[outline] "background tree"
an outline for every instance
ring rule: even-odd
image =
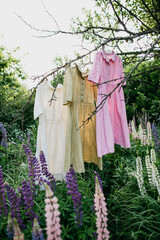
[[[25,80],[27,76],[26,75],[23,70],[21,65],[20,64],[20,60],[13,56],[15,51],[17,51],[18,50],[9,51],[4,47],[0,47],[0,121],[4,123],[5,124],[10,125],[14,122],[21,128],[25,129],[28,126],[32,123],[33,123],[33,100],[25,107],[26,103],[27,103],[29,95],[28,90],[21,84],[19,80]],[[24,108],[25,108],[25,112],[24,113]]]

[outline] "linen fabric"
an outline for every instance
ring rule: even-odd
[[[95,116],[84,126],[80,127],[84,121],[85,121],[95,108],[95,103],[97,96],[97,88],[92,86],[95,85],[88,81],[82,75],[84,74],[80,70],[77,65],[67,68],[65,73],[64,80],[64,86],[63,105],[69,105],[69,116],[67,130],[66,150],[65,167],[65,171],[68,171],[71,165],[72,165],[75,171],[80,173],[85,171],[84,168],[84,161],[90,163],[92,162],[98,165],[101,170],[102,168],[102,159],[97,157],[96,132],[96,121]]]
[[[39,85],[37,89],[36,94],[34,106],[34,119],[40,118],[39,119],[38,131],[37,135],[36,156],[39,159],[40,150],[44,152],[48,167],[50,173],[54,174],[55,178],[61,180],[65,175],[64,167],[65,153],[66,132],[68,117],[68,107],[63,105],[63,85],[59,83],[54,94],[54,99],[50,103],[54,89],[48,81]]]
[[[124,73],[123,69],[122,62],[119,56],[112,51],[111,53],[107,53],[103,50],[96,54],[92,68],[90,73],[88,77],[88,80],[98,85],[97,109],[98,111],[96,115],[96,129],[97,145],[97,149],[98,157],[101,157],[106,154],[114,152],[114,143],[123,146],[121,147],[129,148],[130,146],[129,132],[127,120],[125,102],[123,90],[122,86],[126,84],[126,82],[121,83],[124,79]],[[106,100],[104,100],[105,96],[110,94]]]

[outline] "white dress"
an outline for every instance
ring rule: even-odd
[[[61,180],[65,176],[64,169],[65,150],[66,134],[68,114],[68,107],[63,105],[63,84],[58,84],[55,94],[56,100],[54,100],[50,103],[54,89],[50,83],[46,82],[39,85],[37,89],[36,94],[34,106],[34,119],[39,118],[39,123],[37,136],[36,155],[37,159],[39,159],[40,150],[44,152],[49,171],[50,173],[54,174],[55,178]]]

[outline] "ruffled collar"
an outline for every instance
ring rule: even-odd
[[[111,59],[114,63],[116,56],[116,55],[114,51],[113,51],[109,53],[107,53],[103,50],[102,49],[101,53],[103,57],[104,60],[109,63]]]

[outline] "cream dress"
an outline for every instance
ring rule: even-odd
[[[64,167],[65,151],[66,133],[68,114],[68,107],[63,105],[63,85],[58,84],[55,94],[56,99],[50,103],[54,89],[48,81],[39,85],[37,89],[36,94],[34,108],[34,119],[39,118],[39,123],[37,137],[36,156],[39,160],[40,151],[43,151],[45,155],[48,167],[50,173],[54,174],[55,178],[61,180],[65,175]]]

